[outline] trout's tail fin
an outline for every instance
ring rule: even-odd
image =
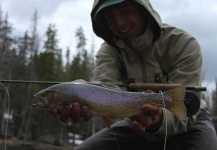
[[[172,99],[172,104],[167,109],[173,113],[176,117],[182,120],[186,119],[187,115],[187,111],[184,103],[185,92],[185,88],[182,86],[175,88],[171,90],[165,92],[163,93],[169,95]]]

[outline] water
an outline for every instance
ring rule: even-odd
[[[7,145],[6,149],[5,149],[4,145],[1,145],[0,143],[0,150],[54,150],[54,149],[57,150],[73,150],[73,146],[63,146],[65,147],[59,146],[60,147],[56,146],[52,146],[54,145],[47,146],[43,145],[42,147],[42,145],[34,147],[30,146],[23,146],[19,145],[17,146],[13,146]]]
[[[8,146],[7,145],[6,150],[37,150],[31,147],[26,147],[20,146],[12,147]],[[4,146],[0,145],[0,150],[4,150]]]

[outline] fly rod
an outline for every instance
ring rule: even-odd
[[[110,85],[116,85],[120,87],[126,87],[131,89],[140,90],[145,90],[162,91],[166,91],[183,85],[179,84],[167,84],[151,83],[130,83],[129,85],[115,84],[107,84]],[[42,84],[59,84],[64,82],[58,81],[34,81],[18,80],[0,80],[1,83],[25,83]],[[206,91],[206,87],[196,86],[188,87],[190,86],[188,86],[184,89],[191,91]]]
[[[39,84],[58,84],[63,82],[53,81],[33,81],[19,80],[0,80],[1,83],[25,83],[30,84],[28,83]]]

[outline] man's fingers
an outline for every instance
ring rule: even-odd
[[[151,105],[146,104],[142,106],[142,110],[144,115],[149,116],[154,116],[160,113],[158,112],[162,110],[159,109],[161,108]]]
[[[144,127],[148,127],[152,124],[152,120],[150,116],[144,116],[143,114],[139,114],[141,115],[133,116],[133,119],[142,126]]]
[[[50,112],[51,114],[51,115],[55,117],[55,115],[56,117],[59,113],[58,109],[53,108],[53,110],[52,108]]]
[[[163,119],[163,112],[161,108],[151,105],[144,105],[142,106],[143,116],[146,117],[148,116],[150,118],[151,122],[149,125],[150,126],[145,126],[147,129],[147,127],[150,128],[154,128],[156,130],[159,128],[162,123]]]
[[[80,108],[80,104],[76,102],[72,104],[71,114],[71,118],[74,123],[75,123],[79,122],[80,118],[80,110],[81,112]]]
[[[133,130],[138,133],[142,133],[141,134],[145,132],[145,128],[137,122],[135,121],[133,121],[131,125]]]
[[[88,107],[87,106],[83,106],[81,110],[81,108],[80,104],[76,102],[72,104],[71,114],[71,118],[74,123],[80,122],[79,121],[81,116],[82,117],[83,117],[84,120],[87,121],[92,117],[91,114],[91,113]]]
[[[60,119],[64,124],[70,117],[71,119],[74,123],[75,123],[79,122],[81,117],[83,117],[84,120],[87,121],[92,117],[91,113],[88,107],[87,106],[83,106],[82,109],[80,105],[78,102],[74,102],[76,103],[73,103],[71,108],[67,107],[65,107],[60,111],[56,109],[51,109],[51,115],[53,116],[57,116],[59,113],[60,117]]]
[[[88,121],[92,116],[90,111],[88,107],[87,106],[83,106],[82,109],[82,116],[85,121]]]
[[[70,113],[71,109],[67,107],[66,107],[62,109],[60,113],[60,120],[64,123],[69,119],[70,115]]]

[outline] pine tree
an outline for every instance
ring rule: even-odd
[[[89,81],[89,77],[91,68],[89,66],[89,58],[90,60],[89,54],[85,48],[86,44],[86,39],[84,34],[83,29],[82,27],[79,27],[76,32],[75,36],[77,39],[78,43],[76,47],[77,48],[77,52],[76,56],[74,56],[70,70],[71,80],[82,79]]]
[[[8,21],[8,15],[5,15],[5,16],[3,19],[2,16],[0,16],[0,48],[0,78],[7,79],[8,73],[9,68],[11,59],[11,46],[13,41],[11,36],[12,28]],[[2,15],[2,13],[0,14],[1,15]]]
[[[50,24],[47,29],[46,34],[46,38],[43,45],[44,51],[39,54],[37,58],[36,69],[38,80],[43,81],[62,81],[63,79],[63,75],[62,58],[61,49],[59,49],[58,45],[57,34],[57,30],[56,30],[54,25]],[[36,133],[32,130],[33,133],[38,135],[45,134],[52,134],[56,133],[58,138],[57,139],[61,136],[57,133],[61,132],[61,124],[58,123],[58,119],[56,118],[51,117],[49,110],[44,110],[40,111],[40,114],[38,114],[38,110],[34,110],[34,114],[35,120],[36,120],[41,123],[37,125],[38,132]],[[42,89],[46,87],[48,85],[44,86],[46,85],[40,87],[40,89]],[[36,121],[35,123],[34,127],[35,125],[36,127]]]
[[[216,81],[216,88],[212,93],[212,99],[213,103],[212,112],[213,119],[216,130],[217,130],[217,108],[216,110],[217,106],[217,78]]]
[[[8,21],[8,17],[7,13],[3,18],[3,14],[1,10],[0,11],[0,79],[11,79],[11,75],[13,74],[14,64],[14,59],[16,56],[16,52],[11,48],[13,40],[11,36],[12,28],[12,27]],[[7,113],[7,96],[4,89],[0,88],[0,120],[1,126],[0,133],[3,133],[5,128],[5,127],[4,113]],[[11,89],[9,88],[11,87],[7,86],[8,89]]]
[[[65,57],[66,57],[65,74],[64,72],[65,75],[65,79],[64,77],[65,81],[69,81],[70,79],[70,50],[68,46],[67,48]]]
[[[37,72],[40,80],[51,81],[58,81],[62,80],[63,69],[62,64],[62,53],[61,55],[62,50],[58,48],[58,41],[56,35],[57,37],[57,31],[55,28],[55,26],[50,24],[46,32],[46,39],[44,43],[44,52],[41,52],[39,57],[38,68]]]

